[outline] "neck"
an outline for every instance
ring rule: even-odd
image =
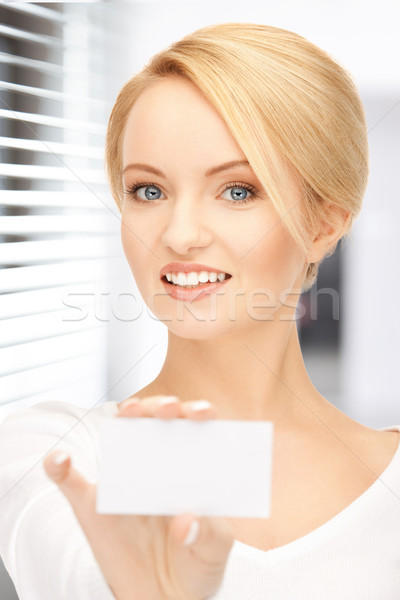
[[[315,420],[315,412],[326,402],[313,385],[306,371],[299,342],[295,321],[268,321],[247,332],[210,339],[184,339],[168,331],[168,351],[163,367],[158,376],[150,386],[152,393],[177,395],[181,401],[207,399],[216,406],[219,418],[251,420],[272,420],[284,427]]]

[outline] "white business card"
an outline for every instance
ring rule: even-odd
[[[246,421],[211,419],[206,421],[195,421],[187,419],[121,418],[112,417],[103,419],[100,425],[100,458],[96,508],[98,513],[149,515],[172,515],[190,511],[198,515],[211,516],[266,518],[270,516],[270,508],[273,438],[273,423],[269,421]]]

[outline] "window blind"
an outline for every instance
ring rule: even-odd
[[[98,310],[99,299],[114,279],[122,277],[119,243],[120,217],[106,185],[103,163],[106,122],[122,78],[114,58],[120,49],[118,32],[104,5],[58,3],[50,5],[0,2],[0,353],[0,419],[11,410],[46,400],[61,400],[91,407],[106,391],[106,354],[108,322]]]

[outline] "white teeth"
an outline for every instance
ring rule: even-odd
[[[204,283],[208,282],[209,280],[209,273],[205,271],[201,271],[198,276],[199,282]]]
[[[187,285],[187,278],[185,273],[183,273],[179,272],[177,275],[177,279],[176,283],[179,285],[184,286],[182,285]]]
[[[198,274],[195,272],[191,272],[187,274],[187,276],[186,280],[187,285],[197,285],[199,282]]]
[[[210,282],[212,283],[218,281],[222,282],[225,278],[225,273],[221,273],[202,271],[200,272],[193,272],[185,273],[181,272],[175,273],[167,273],[166,275],[167,281],[171,282],[177,285],[184,286],[195,286],[199,284]]]

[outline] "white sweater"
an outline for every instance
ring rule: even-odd
[[[116,414],[116,402],[107,402],[90,411],[64,402],[41,402],[30,408],[13,411],[0,425],[0,553],[21,600],[115,600],[96,562],[90,547],[70,506],[55,484],[48,479],[42,465],[43,456],[54,448],[67,450],[71,455],[74,466],[91,482],[97,482],[98,433],[99,419]],[[379,478],[358,498],[326,523],[299,539],[269,551],[262,551],[235,540],[229,557],[221,587],[212,600],[400,600],[400,445],[390,463]],[[400,431],[400,426],[382,428]]]

